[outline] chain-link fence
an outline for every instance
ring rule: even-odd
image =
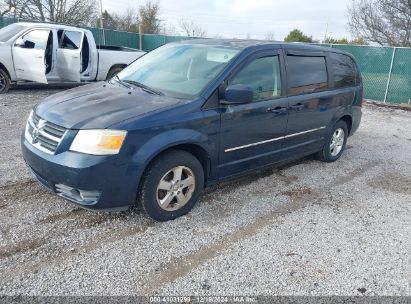
[[[350,53],[356,58],[361,70],[364,84],[365,98],[372,100],[393,103],[411,103],[411,48],[378,47],[374,46],[343,45],[331,44],[321,44],[324,46],[341,49]],[[143,34],[140,40],[138,33],[125,32],[107,29],[89,28],[92,32],[97,44],[123,46],[142,49],[146,51],[150,51],[164,44],[171,42],[192,39],[192,37]],[[13,18],[0,17],[0,28],[18,21],[17,19]]]
[[[387,47],[364,46],[352,45],[322,45],[340,49],[350,53],[355,57],[360,67],[361,72],[364,84],[365,98],[373,100],[394,103],[411,103],[411,48]]]

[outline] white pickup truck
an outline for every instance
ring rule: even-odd
[[[15,23],[0,29],[0,94],[7,92],[11,84],[23,81],[31,81],[40,83],[87,82],[109,79],[122,69],[145,53],[135,49],[113,46],[97,46],[92,33],[88,30],[80,28],[54,24],[30,23]]]

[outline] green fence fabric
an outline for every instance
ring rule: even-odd
[[[108,45],[121,46],[133,48],[139,48],[139,41],[138,34],[134,33],[120,31],[107,29],[91,28],[87,28],[92,32],[95,39],[97,45]]]
[[[387,101],[393,103],[404,103],[406,102],[411,103],[411,48],[396,48],[395,51],[392,69],[391,75],[388,88]]]
[[[380,101],[384,100],[386,90],[390,71],[392,56],[394,49],[390,48],[367,46],[339,45],[335,45],[331,47],[340,49],[350,53],[355,57],[359,65],[363,79],[365,96],[368,99]]]
[[[392,103],[411,103],[411,48],[402,48],[348,45],[318,44],[318,45],[340,49],[351,53],[356,59],[360,67],[364,85],[365,98],[377,101],[384,101]],[[139,35],[135,33],[118,31],[114,30],[94,28],[88,28],[92,32],[97,44],[106,45],[124,46],[134,48],[140,48],[139,41]],[[171,36],[144,34],[142,38],[142,44],[141,48],[146,51],[150,51],[166,43],[192,39],[192,37],[178,36]],[[0,17],[0,28],[18,21],[14,18]]]

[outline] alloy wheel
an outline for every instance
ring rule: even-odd
[[[342,149],[344,144],[345,137],[345,133],[343,129],[341,128],[337,128],[334,132],[332,138],[330,146],[330,154],[334,157],[338,155]]]
[[[195,177],[191,169],[185,166],[177,166],[168,171],[161,179],[157,187],[156,196],[157,202],[162,209],[168,211],[174,211],[179,209],[186,205],[191,198],[195,189]]]

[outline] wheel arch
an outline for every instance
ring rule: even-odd
[[[127,64],[119,63],[117,63],[113,65],[108,69],[106,76],[106,80],[108,76],[113,69],[118,68],[125,69],[123,68],[127,67]]]
[[[351,134],[353,123],[352,113],[351,113],[349,108],[347,107],[343,108],[340,108],[334,115],[332,119],[329,124],[327,129],[331,129],[337,122],[341,120],[345,122],[347,125],[348,133],[350,137]]]
[[[137,150],[133,157],[133,165],[138,171],[137,180],[136,182],[137,190],[139,190],[147,168],[158,158],[165,153],[174,150],[181,150],[190,153],[199,160],[203,168],[205,185],[212,174],[212,168],[213,164],[216,160],[213,159],[213,151],[217,149],[205,134],[199,133],[198,131],[186,129],[181,129],[177,130],[172,130],[160,134],[152,138]]]
[[[6,73],[8,76],[11,82],[11,76],[8,70],[4,64],[0,62],[0,69],[1,69],[6,72]]]
[[[342,116],[339,120],[341,120],[345,122],[347,126],[349,136],[350,134],[351,136],[352,125],[353,121],[351,115],[345,114],[347,115]]]
[[[184,151],[191,154],[199,160],[203,168],[205,182],[207,178],[210,171],[211,165],[210,167],[211,162],[209,154],[201,145],[193,143],[179,143],[181,144],[176,144],[168,147],[164,149],[152,157],[145,167],[144,171],[157,159],[163,155],[171,151],[180,150]]]

